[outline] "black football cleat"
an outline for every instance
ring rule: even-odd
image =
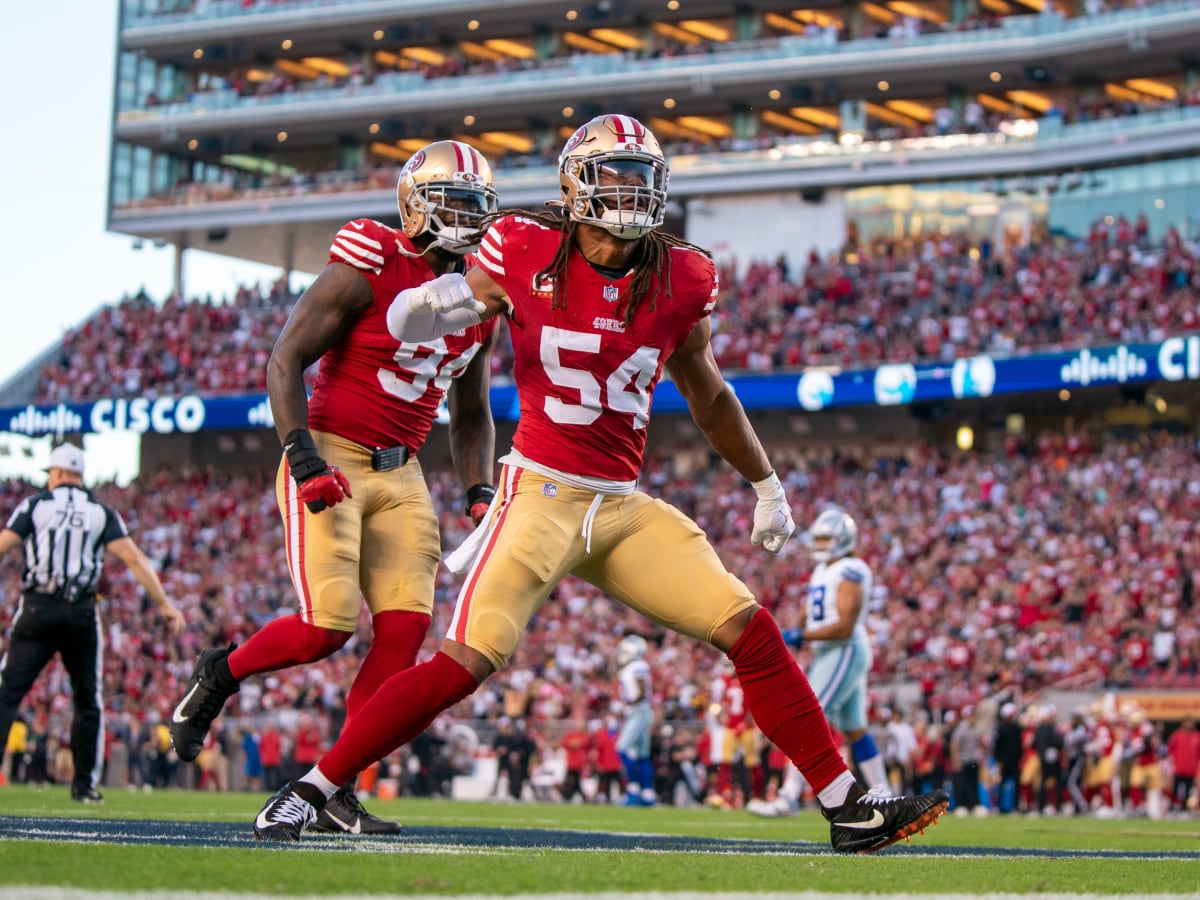
[[[298,782],[293,781],[286,784],[270,797],[255,819],[253,829],[256,840],[270,842],[299,842],[302,830],[316,822],[318,810],[302,792]],[[310,795],[320,793],[311,786],[306,786]]]
[[[834,851],[846,853],[868,853],[876,851],[922,832],[948,810],[949,796],[944,790],[938,789],[928,793],[916,796],[893,796],[882,791],[872,790],[833,809],[821,808],[825,818],[830,821],[831,843]]]
[[[240,686],[235,681],[231,685],[220,678],[213,667],[217,661],[225,658],[236,648],[236,644],[232,644],[227,648],[207,650],[201,653],[188,684],[188,688],[182,699],[172,712],[168,727],[173,745],[180,759],[185,762],[193,762],[201,751],[212,723],[221,711],[227,699],[238,692]]]
[[[401,833],[402,827],[400,823],[386,820],[370,814],[364,807],[351,787],[345,786],[334,793],[308,830],[315,832],[356,835],[393,835]]]

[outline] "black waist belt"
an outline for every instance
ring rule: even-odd
[[[92,603],[96,602],[96,594],[89,592],[80,592],[76,589],[67,588],[52,592],[35,589],[29,589],[24,592],[26,599],[36,602],[62,602],[75,603],[79,602]]]
[[[373,450],[371,457],[371,466],[374,471],[389,471],[404,466],[410,458],[410,450],[405,446],[401,445],[393,447]]]

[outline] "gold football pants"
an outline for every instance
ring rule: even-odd
[[[621,496],[606,496],[575,488],[528,470],[505,466],[481,551],[468,571],[447,636],[484,654],[498,671],[508,661],[530,620],[565,575],[574,574],[652,620],[677,632],[708,642],[719,626],[756,602],[746,586],[727,571],[700,527],[673,507],[642,492]]]
[[[431,614],[435,571],[440,559],[440,534],[420,462],[413,458],[399,468],[381,472],[372,469],[370,450],[332,434],[312,432],[318,450],[329,465],[336,466],[347,476],[354,496],[314,514],[300,501],[284,455],[277,473],[276,494],[285,529],[288,565],[304,622],[337,631],[354,631],[364,598],[372,616],[382,611],[397,610]]]

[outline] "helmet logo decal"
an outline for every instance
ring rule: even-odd
[[[423,163],[425,159],[425,151],[423,149],[416,152],[405,165],[403,169],[405,173],[412,171],[420,167]]]
[[[562,152],[565,154],[576,148],[583,142],[586,132],[586,127],[582,127],[577,129],[568,141]]]

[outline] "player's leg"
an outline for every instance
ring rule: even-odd
[[[276,496],[284,526],[286,556],[299,607],[297,614],[276,618],[257,631],[243,645],[205,650],[200,654],[184,694],[173,712],[169,726],[173,744],[181,760],[192,761],[198,756],[211,725],[229,697],[238,692],[241,681],[250,676],[325,659],[342,647],[355,632],[362,601],[358,583],[358,565],[362,510],[369,492],[362,489],[335,506],[314,514],[300,501],[285,458],[281,460],[276,477]],[[343,470],[353,485],[369,471],[369,456],[364,449],[316,432],[313,436],[326,459]]]
[[[949,799],[942,790],[918,797],[892,798],[865,792],[854,780],[835,745],[818,700],[785,643],[773,616],[756,604],[748,589],[726,570],[700,528],[677,510],[639,492],[598,515],[595,530],[601,534],[614,514],[618,519],[620,532],[607,549],[575,572],[667,628],[709,642],[726,653],[734,665],[750,711],[762,732],[792,759],[813,788],[831,827],[831,841],[836,851],[871,852],[923,830],[945,812]]]
[[[432,659],[392,676],[377,689],[318,765],[299,781],[288,785],[268,801],[255,824],[256,836],[264,840],[296,840],[310,813],[313,817],[335,790],[373,762],[384,757],[419,734],[443,710],[469,695],[485,678],[507,662],[533,615],[583,551],[581,529],[588,508],[576,509],[575,499],[567,489],[545,490],[545,478],[507,467],[503,474],[498,505],[481,550],[467,574],[442,648]]]
[[[58,645],[47,638],[55,633],[55,623],[46,620],[49,610],[37,607],[51,601],[32,600],[23,596],[17,607],[9,632],[7,647],[0,661],[0,739],[6,739],[21,703],[32,687],[39,675],[56,651]]]
[[[364,511],[362,522],[359,580],[371,616],[373,632],[370,647],[346,698],[348,723],[378,687],[390,677],[414,664],[429,629],[433,603],[435,576],[441,554],[440,531],[420,462],[414,459],[401,468],[370,476],[379,502]]]
[[[383,682],[415,664],[430,623],[434,590],[434,575],[440,559],[440,533],[420,463],[414,459],[401,467],[381,472],[363,472],[354,483],[355,495],[362,494],[365,501],[361,521],[359,581],[371,615],[372,629],[371,643],[346,697],[346,728]],[[401,824],[371,814],[358,798],[353,778],[338,789],[318,815],[311,829],[322,832],[374,835],[401,833]]]
[[[758,608],[748,588],[725,569],[702,530],[682,513],[665,503],[640,493],[620,499],[621,535],[609,551],[578,568],[577,574],[659,624],[728,651],[756,722],[765,735],[791,758],[818,792],[840,780],[841,796],[833,797],[830,804],[841,803],[854,781],[834,744],[821,707],[769,614]],[[742,625],[721,645],[716,638],[719,630],[736,618]],[[603,510],[597,521],[597,531],[606,526],[608,517]]]
[[[295,615],[274,619],[228,655],[226,662],[229,673],[239,682],[249,676],[325,659],[348,641],[356,629],[362,603],[359,570],[364,511],[375,499],[378,489],[375,480],[380,474],[371,470],[370,455],[364,448],[334,436],[315,431],[314,439],[323,457],[347,476],[354,488],[354,496],[315,514],[299,500],[297,487],[284,457],[276,475],[276,496],[284,526],[287,561],[299,608]]]
[[[103,634],[99,615],[94,603],[71,605],[64,611],[59,649],[60,657],[71,683],[73,702],[73,716],[70,737],[71,750],[74,762],[74,774],[71,790],[72,799],[93,803],[102,800],[97,788],[103,767],[104,748],[101,736],[103,732],[103,702],[100,694],[102,679]]]

